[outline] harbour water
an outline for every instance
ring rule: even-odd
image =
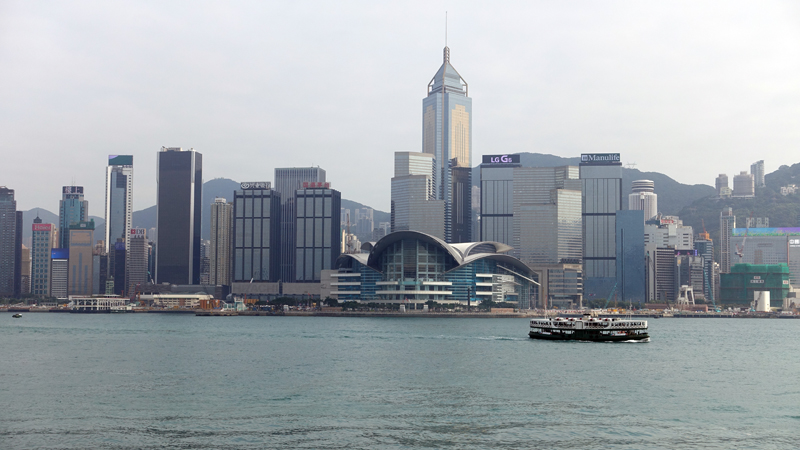
[[[82,315],[40,313],[13,320],[10,314],[0,314],[0,400],[0,447],[5,448],[187,448],[345,448],[349,449],[500,448],[680,448],[796,448],[800,423],[800,321],[752,319],[650,319],[651,342],[618,344],[538,341],[527,338],[527,319],[326,318],[312,317],[202,317],[162,314]]]

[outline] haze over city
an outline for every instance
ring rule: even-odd
[[[737,173],[766,155],[770,170],[797,162],[800,74],[800,6],[792,2],[674,2],[659,5],[635,2],[524,2],[487,5],[476,2],[335,3],[93,2],[9,2],[0,5],[0,133],[3,137],[3,184],[15,189],[20,209],[39,207],[55,210],[62,185],[84,185],[92,214],[100,214],[103,202],[103,170],[109,154],[133,154],[136,162],[134,209],[155,205],[156,154],[162,145],[194,148],[205,155],[204,179],[272,180],[274,167],[321,166],[343,196],[388,211],[394,152],[421,150],[421,103],[428,83],[443,59],[446,10],[451,59],[469,85],[474,104],[473,167],[483,154],[537,152],[569,157],[585,152],[616,152],[642,170],[664,172],[682,183],[712,184],[717,173]]]

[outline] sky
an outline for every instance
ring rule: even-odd
[[[623,162],[641,170],[662,172],[683,183],[712,185],[718,173],[737,174],[763,158],[767,173],[800,161],[800,3],[793,1],[530,1],[518,2],[420,1],[386,2],[364,1],[313,2],[177,1],[0,1],[0,184],[15,189],[19,210],[41,207],[57,213],[62,185],[84,185],[91,215],[103,216],[106,155],[134,154],[134,210],[156,204],[156,157],[161,146],[193,148],[203,154],[205,181],[220,177],[243,181],[273,181],[275,167],[320,166],[342,196],[388,212],[394,151],[422,151],[422,103],[428,83],[441,65],[447,12],[447,39],[452,63],[467,82],[473,102],[473,166],[486,154],[532,152],[571,157],[584,153],[621,153]]]

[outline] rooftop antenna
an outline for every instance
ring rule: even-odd
[[[448,19],[447,17],[448,13],[446,10],[446,14],[445,31],[445,47],[447,47],[447,34],[448,32],[447,27],[447,23]]]

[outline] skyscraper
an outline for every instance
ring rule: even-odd
[[[87,222],[81,222],[70,225],[69,232],[69,260],[68,295],[93,295],[93,250],[94,220]]]
[[[732,197],[754,197],[755,193],[755,184],[753,175],[741,170],[740,174],[734,176]]]
[[[514,167],[513,198],[514,214],[513,219],[512,254],[531,266],[558,264],[563,260],[580,260],[582,252],[581,239],[582,235],[581,222],[581,195],[578,168],[574,166],[560,167]]]
[[[394,176],[391,180],[391,226],[393,231],[418,231],[444,239],[445,235],[444,214],[444,201],[436,199],[434,194],[435,190],[432,174],[434,165],[434,158],[432,154],[412,152],[395,152],[395,171]]]
[[[59,226],[60,248],[69,249],[69,234],[70,226],[81,222],[85,222],[89,220],[88,211],[88,201],[84,200],[84,190],[83,186],[63,186],[62,191],[62,199],[59,206]]]
[[[156,278],[157,283],[186,284],[199,284],[200,278],[201,214],[202,208],[202,154],[191,149],[185,151],[178,147],[162,147],[158,154],[157,187],[157,227]]]
[[[584,289],[586,298],[605,298],[611,292],[616,281],[616,244],[615,240],[616,220],[616,211],[622,210],[622,166],[619,153],[613,154],[581,154],[580,177],[582,184],[583,253],[584,275]]]
[[[214,285],[231,285],[231,262],[233,218],[233,205],[229,203],[223,198],[216,198],[214,203],[211,205],[210,244],[210,250],[209,254],[210,264],[210,271],[209,284]]]
[[[331,270],[340,254],[340,227],[339,214],[341,206],[341,195],[339,191],[330,189],[330,183],[304,183],[303,187],[296,192],[296,257],[295,282],[321,282],[321,270]]]
[[[130,232],[129,247],[126,257],[126,268],[127,296],[133,298],[141,286],[147,283],[148,279],[147,273],[148,271],[148,245],[145,228],[132,228]]]
[[[520,155],[484,155],[480,170],[480,241],[494,241],[512,245],[514,224],[514,167],[520,167]]]
[[[280,221],[280,279],[285,282],[293,282],[295,278],[295,260],[296,256],[295,249],[296,240],[295,221],[296,214],[295,207],[295,195],[297,190],[302,188],[302,182],[326,182],[326,171],[318,167],[309,167],[305,168],[275,168],[275,184],[274,188],[280,198],[281,204]]]
[[[722,210],[720,214],[720,244],[719,255],[720,253],[719,269],[720,273],[730,273],[731,263],[731,250],[730,245],[733,229],[736,228],[736,218],[732,212],[732,208],[728,207]]]
[[[20,292],[21,260],[21,230],[17,230],[21,226],[16,209],[16,202],[14,196],[14,190],[0,185],[0,297],[18,297]]]
[[[423,101],[423,153],[434,155],[433,166],[433,197],[444,202],[445,241],[454,243],[471,241],[471,207],[472,100],[468,95],[468,84],[450,63],[450,49],[446,46],[443,51],[443,63],[428,85],[428,95]]]
[[[231,273],[232,283],[263,282],[277,282],[281,276],[281,245],[280,239],[283,234],[281,215],[281,198],[268,182],[246,182],[240,184],[240,189],[234,192],[233,217],[233,249]],[[288,283],[294,280],[283,280]],[[212,251],[216,246],[212,244]],[[226,239],[220,236],[219,240]]]
[[[628,197],[629,201],[629,210],[640,210],[644,211],[644,221],[649,220],[655,217],[658,213],[657,200],[657,194],[654,193],[654,182],[650,180],[638,180],[632,182],[631,193]]]
[[[37,297],[45,297],[50,295],[51,250],[57,244],[55,234],[55,226],[52,224],[44,224],[41,219],[37,216],[32,224],[31,271],[31,293]]]
[[[764,159],[756,162],[751,165],[751,174],[753,175],[755,187],[759,188],[765,186],[765,178]]]
[[[109,155],[106,170],[105,203],[105,251],[111,255],[118,238],[123,238],[127,250],[130,237],[130,230],[132,225],[133,189],[133,155]]]

